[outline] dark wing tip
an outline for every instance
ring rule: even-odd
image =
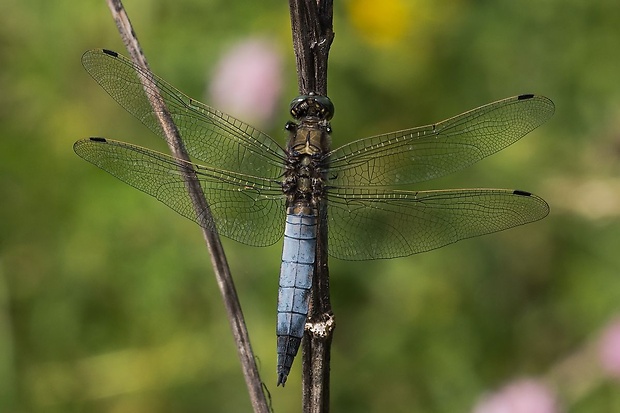
[[[533,99],[531,100],[536,100],[539,106],[537,110],[544,110],[544,115],[540,118],[540,122],[537,126],[543,123],[552,116],[555,111],[555,105],[553,101],[545,96],[533,94],[523,94],[518,96],[517,97],[517,101],[523,101]]]
[[[118,53],[110,50],[108,49],[102,49],[102,52],[109,55],[113,57],[118,57]]]
[[[533,98],[536,95],[532,94],[522,94],[522,95],[517,96],[518,100],[525,100]]]
[[[531,220],[530,222],[536,221],[545,217],[549,214],[550,210],[549,206],[545,200],[529,192],[521,190],[513,190],[513,195],[526,197],[530,197],[536,201],[534,202],[538,202],[540,208],[539,211],[538,217]]]
[[[108,143],[108,142],[105,138],[99,137],[90,137],[88,138],[82,139],[75,142],[73,145],[74,152],[81,156],[80,154],[83,150],[82,146],[91,142],[100,143]]]

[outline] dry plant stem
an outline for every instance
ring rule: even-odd
[[[296,58],[299,90],[302,95],[312,92],[327,96],[327,67],[329,51],[334,38],[333,25],[333,0],[289,0],[293,42]]]
[[[210,255],[215,274],[224,302],[243,370],[254,412],[268,413],[269,409],[251,347],[247,330],[236,291],[218,234],[214,231],[210,231],[201,226],[202,230]],[[112,13],[120,33],[133,62],[141,67],[149,73],[151,73],[128,17],[120,0],[106,0]],[[150,102],[166,135],[167,142],[173,156],[183,160],[190,161],[179,133],[165,104],[161,97],[153,97]],[[193,170],[183,172],[187,176],[186,185],[198,216],[209,214],[209,208],[203,192]],[[146,93],[150,98],[154,93]]]
[[[329,412],[329,373],[330,351],[334,325],[329,293],[329,276],[327,260],[327,212],[325,200],[319,205],[319,217],[317,229],[317,254],[310,309],[306,331],[303,338],[302,375],[303,412]],[[332,24],[333,18],[333,0],[289,0],[293,42],[296,58],[299,90],[302,95],[313,93],[327,96],[327,67],[329,50],[334,37]]]

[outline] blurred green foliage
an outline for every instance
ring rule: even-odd
[[[497,99],[522,93],[538,93],[551,97],[558,107],[554,119],[512,147],[461,173],[421,185],[425,188],[474,187],[516,187],[537,193],[548,201],[553,211],[544,221],[404,259],[368,262],[331,261],[332,300],[337,321],[332,358],[332,406],[334,411],[377,412],[467,412],[482,394],[518,377],[542,377],[557,391],[566,412],[620,412],[619,383],[601,375],[595,353],[588,352],[603,327],[620,311],[620,81],[620,6],[617,1],[550,0],[450,1],[412,0],[381,9],[381,2],[350,1],[335,4],[335,38],[330,57],[329,90],[336,107],[334,147],[356,138],[434,122]],[[3,0],[0,9],[0,412],[238,412],[251,410],[224,311],[197,226],[76,157],[70,146],[84,136],[101,135],[164,150],[162,143],[107,96],[80,67],[81,52],[102,46],[125,52],[104,1]],[[126,7],[154,71],[199,100],[217,59],[236,41],[252,36],[269,37],[278,42],[287,62],[281,117],[269,134],[283,140],[288,101],[297,94],[286,1],[126,0]],[[275,306],[280,245],[259,249],[224,241],[257,355],[276,412],[300,410],[299,360],[286,387],[275,389]],[[585,354],[588,371],[569,361]]]

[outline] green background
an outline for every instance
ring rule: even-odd
[[[337,322],[332,351],[332,411],[379,412],[468,412],[484,393],[524,376],[540,379],[556,390],[565,412],[620,412],[620,384],[601,373],[596,353],[598,334],[620,311],[620,80],[620,6],[617,1],[556,0],[444,1],[407,1],[408,13],[393,38],[376,43],[371,30],[353,13],[355,2],[336,2],[334,24],[336,38],[330,54],[329,93],[335,105],[333,147],[369,135],[435,122],[494,100],[523,93],[541,93],[553,99],[558,109],[551,121],[506,150],[462,172],[419,186],[423,188],[479,187],[521,188],[543,196],[551,206],[551,216],[540,222],[408,258],[368,262],[331,261],[332,302]],[[2,0],[0,12],[0,412],[245,412],[251,409],[222,304],[198,226],[76,157],[70,146],[78,139],[95,134],[164,150],[163,143],[110,99],[81,68],[80,56],[87,48],[106,47],[126,54],[104,1]],[[286,1],[126,0],[126,7],[154,72],[199,100],[218,59],[234,44],[251,36],[273,39],[283,53],[286,73],[280,115],[265,131],[283,143],[288,102],[297,92]],[[300,411],[300,364],[297,360],[285,389],[275,387],[275,305],[281,245],[259,249],[224,241],[262,374],[277,412]]]

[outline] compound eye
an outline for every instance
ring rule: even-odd
[[[317,104],[321,107],[321,111],[323,119],[327,120],[331,120],[334,114],[335,109],[333,104],[330,99],[326,96],[318,95],[314,97]]]
[[[305,116],[305,115],[301,113],[304,109],[302,106],[308,97],[307,95],[301,95],[292,100],[290,104],[290,112],[293,117],[293,118],[298,119],[303,116]]]
[[[290,103],[290,112],[294,119],[299,119],[306,116],[317,117],[321,119],[329,120],[333,117],[334,111],[334,107],[329,97],[312,94],[298,96]]]

